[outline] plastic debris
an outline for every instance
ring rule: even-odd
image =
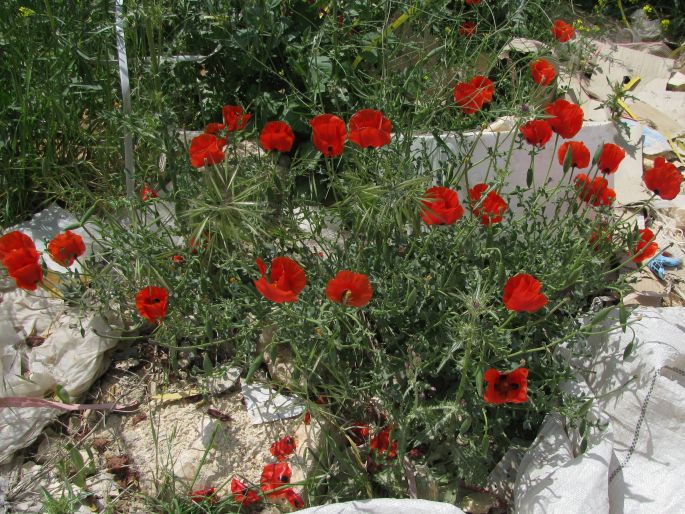
[[[647,264],[649,268],[656,276],[662,280],[666,279],[665,278],[666,268],[675,268],[680,266],[682,262],[681,259],[660,254],[652,259]]]
[[[253,425],[261,424],[289,418],[295,417],[303,413],[305,409],[303,402],[297,398],[280,394],[273,390],[267,387],[255,385],[242,385],[242,392],[245,399],[247,409]]]

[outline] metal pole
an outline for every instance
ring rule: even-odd
[[[129,119],[131,112],[131,95],[125,42],[125,38],[123,20],[123,0],[115,0],[115,21],[117,41],[118,62],[123,106],[123,112],[125,120]],[[125,126],[124,131],[124,170],[126,185],[126,193],[129,198],[134,198],[135,194],[135,166],[133,148],[133,140],[132,135],[129,129]]]

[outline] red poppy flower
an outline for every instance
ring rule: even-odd
[[[311,415],[310,411],[306,411],[304,415],[303,423],[308,426],[311,424]]]
[[[135,297],[135,304],[140,316],[152,322],[161,322],[165,317],[167,312],[168,298],[168,293],[166,289],[153,286],[149,286],[140,290]]]
[[[326,158],[339,156],[343,153],[344,145],[347,138],[347,131],[345,123],[341,118],[330,114],[323,114],[317,116],[310,121],[313,133],[313,144]]]
[[[541,293],[541,283],[534,277],[528,274],[518,274],[508,279],[504,287],[503,294],[503,301],[507,309],[512,311],[533,313],[543,308],[548,302],[547,297]]]
[[[296,441],[294,437],[290,436],[287,436],[273,443],[270,448],[270,453],[280,461],[284,461],[287,456],[291,455],[295,451],[296,447]]]
[[[203,231],[203,232],[199,238],[192,236],[188,239],[187,246],[192,254],[198,254],[198,252],[207,250],[209,243],[209,234],[207,231]]]
[[[605,245],[610,245],[612,242],[612,237],[611,233],[603,233],[600,231],[593,231],[590,238],[588,243],[591,248],[596,251],[602,250]]]
[[[48,250],[53,260],[62,266],[67,267],[72,265],[77,258],[85,253],[86,248],[81,236],[68,230],[67,231],[54,237],[48,244]]]
[[[616,195],[614,190],[608,187],[608,181],[602,177],[596,177],[591,181],[586,174],[582,173],[575,178],[575,183],[579,196],[582,200],[590,203],[594,206],[610,206],[615,199]]]
[[[530,63],[530,68],[533,80],[538,84],[542,86],[548,86],[553,82],[556,76],[556,71],[553,65],[545,59],[538,59]]]
[[[183,263],[184,259],[183,255],[177,254],[171,257],[173,264],[179,264]]]
[[[506,202],[494,191],[490,191],[481,202],[482,194],[490,187],[486,184],[478,184],[469,190],[469,196],[472,206],[474,216],[480,217],[482,225],[489,225],[501,222],[503,219],[503,215],[507,208]]]
[[[459,34],[463,37],[470,37],[476,34],[477,24],[471,21],[468,21],[461,24],[459,28]]]
[[[260,135],[259,140],[260,144],[264,150],[269,151],[289,152],[292,148],[295,138],[294,134],[291,128],[287,123],[280,121],[272,121],[265,124]]]
[[[394,459],[397,455],[397,441],[390,441],[390,438],[392,427],[386,427],[381,430],[371,439],[370,446],[370,450],[372,454],[374,453],[378,456],[384,456],[388,459]]]
[[[639,231],[640,238],[633,252],[632,260],[638,264],[653,257],[658,251],[659,247],[654,238],[654,234],[650,229],[646,228]]]
[[[528,369],[524,368],[519,368],[509,373],[502,373],[492,367],[484,373],[484,379],[487,383],[487,387],[484,395],[484,400],[489,403],[495,404],[514,403],[523,403],[528,401],[527,392],[527,383]]]
[[[616,172],[620,164],[625,157],[625,151],[620,147],[612,143],[608,143],[603,145],[602,151],[598,160],[598,169],[605,174],[611,174]]]
[[[255,490],[247,488],[249,487],[241,481],[234,477],[231,482],[231,491],[233,495],[233,498],[236,502],[246,506],[257,503],[261,501],[259,494]]]
[[[452,224],[457,220],[462,217],[464,213],[464,209],[459,202],[458,196],[456,192],[448,188],[436,186],[428,189],[424,194],[424,198],[421,202],[424,207],[420,214],[423,221],[429,225],[447,225]]]
[[[158,198],[158,195],[154,189],[150,188],[148,184],[144,184],[143,188],[140,191],[139,195],[142,201],[146,202],[154,198]]]
[[[563,138],[568,139],[573,137],[579,132],[582,127],[583,121],[583,110],[577,105],[562,99],[559,99],[545,107],[545,112],[551,116],[547,121],[555,132]]]
[[[571,151],[572,155],[571,157],[572,163],[572,167],[581,169],[589,166],[591,157],[588,149],[583,142],[570,141],[568,142],[564,142],[560,147],[558,151],[558,158],[560,165],[564,165],[568,151]]]
[[[306,276],[304,271],[296,262],[289,258],[285,257],[275,257],[271,263],[271,282],[267,281],[266,274],[266,266],[261,258],[257,258],[256,262],[262,277],[254,282],[256,288],[267,299],[277,303],[290,302],[296,302],[298,294],[303,290],[306,284]]]
[[[545,120],[530,120],[519,128],[526,142],[534,146],[538,146],[542,149],[551,138],[553,133],[550,124]]]
[[[215,135],[218,134],[224,130],[225,130],[226,126],[225,124],[219,123],[209,123],[205,128],[204,132],[207,134],[211,134]]]
[[[290,504],[290,505],[296,509],[300,509],[304,507],[304,502],[301,496],[295,492],[293,488],[289,488],[284,491],[284,495],[287,500]]]
[[[189,151],[191,163],[192,166],[198,168],[208,165],[218,164],[224,160],[224,153],[223,149],[227,140],[218,138],[214,135],[204,133],[192,139]]]
[[[346,306],[357,307],[364,307],[369,303],[373,295],[373,291],[367,275],[351,272],[353,271],[344,270],[338,272],[334,278],[328,281],[326,288],[326,295],[329,300]]]
[[[286,485],[289,484],[293,472],[287,462],[279,462],[266,464],[263,469],[260,482],[262,491],[267,494],[274,490]],[[283,489],[275,493],[271,493],[270,496],[279,496],[284,494]]]
[[[657,157],[653,167],[644,173],[643,179],[647,188],[654,192],[662,198],[668,200],[672,200],[680,193],[681,185],[683,181],[682,175],[673,164],[668,162],[663,157]]]
[[[212,504],[219,502],[219,497],[215,493],[216,491],[214,487],[209,487],[207,488],[201,489],[194,491],[190,493],[190,498],[192,502],[198,503],[206,501]]]
[[[39,263],[39,255],[31,240],[31,246],[20,247],[7,253],[2,261],[7,270],[9,276],[14,279],[17,286],[22,289],[31,291],[36,290],[38,283],[43,279],[42,269]]]
[[[465,0],[465,4],[470,6],[472,5],[476,5],[480,4],[481,0]]]
[[[349,120],[349,140],[353,143],[363,148],[378,148],[389,144],[391,140],[392,122],[384,116],[381,111],[370,109],[364,109],[355,113]]]
[[[222,109],[223,116],[225,125],[229,132],[243,129],[251,117],[251,114],[246,114],[241,106],[225,105]]]
[[[25,234],[19,231],[12,231],[0,237],[0,262],[4,260],[7,254],[15,250],[22,248],[31,248],[35,250],[35,245],[32,239]]]
[[[551,30],[552,34],[558,41],[563,43],[568,41],[574,37],[575,33],[573,26],[561,20],[556,20],[553,25]]]
[[[355,424],[348,429],[351,438],[354,443],[358,446],[365,444],[368,440],[370,433],[370,428],[368,424],[361,422],[355,422]]]
[[[454,89],[454,99],[456,103],[465,114],[473,114],[479,110],[487,103],[491,102],[494,94],[494,84],[487,77],[481,76],[475,76],[470,82],[457,84]]]

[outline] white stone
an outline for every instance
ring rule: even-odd
[[[211,395],[218,395],[223,394],[232,390],[240,377],[241,369],[237,367],[232,367],[228,368],[222,368],[218,374],[213,374],[205,378],[204,381],[205,386]]]

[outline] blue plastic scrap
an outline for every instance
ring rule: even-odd
[[[649,261],[647,265],[652,272],[663,281],[665,278],[666,268],[675,268],[681,265],[682,261],[678,258],[670,257],[660,254]]]

